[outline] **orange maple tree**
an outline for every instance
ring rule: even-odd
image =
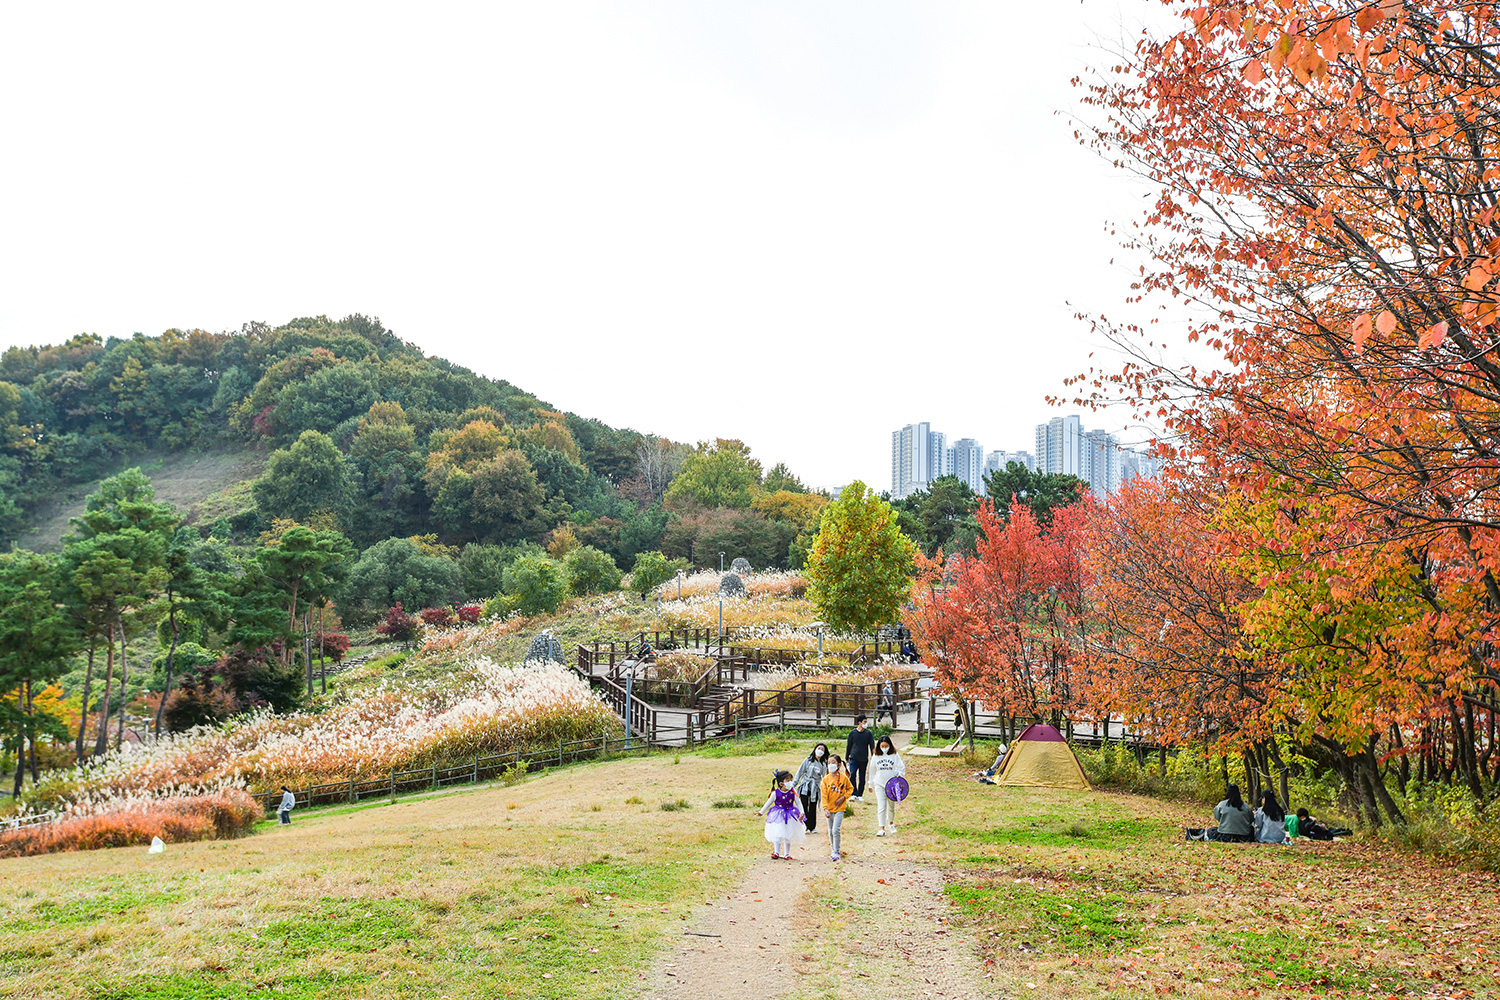
[[[1221,538],[1247,578],[1267,587],[1245,622],[1262,652],[1291,654],[1304,682],[1283,684],[1283,709],[1306,736],[1361,764],[1351,775],[1368,804],[1382,793],[1373,763],[1418,756],[1422,776],[1463,779],[1481,802],[1500,778],[1495,728],[1500,696],[1495,650],[1500,625],[1500,365],[1500,225],[1500,13],[1489,3],[1311,3],[1288,0],[1169,1],[1182,23],[1168,38],[1145,37],[1110,70],[1082,84],[1100,121],[1084,137],[1153,184],[1157,195],[1128,245],[1144,259],[1135,295],[1188,301],[1185,337],[1215,352],[1214,364],[1178,367],[1161,362],[1152,324],[1098,325],[1132,355],[1123,372],[1088,373],[1086,401],[1124,397],[1161,423],[1185,461],[1241,499]]]

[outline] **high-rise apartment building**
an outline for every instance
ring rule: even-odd
[[[1135,477],[1147,478],[1155,478],[1161,470],[1160,460],[1154,451],[1122,450],[1121,455],[1121,485]]]
[[[1036,471],[1049,474],[1059,473],[1080,476],[1083,458],[1081,418],[1077,414],[1064,417],[1055,417],[1045,424],[1038,424],[1036,430]]]
[[[1118,491],[1122,482],[1121,449],[1114,435],[1101,430],[1089,430],[1082,434],[1082,450],[1079,477],[1089,483],[1096,495],[1101,497],[1111,495]]]
[[[989,452],[985,464],[986,472],[1003,470],[1011,462],[1018,462],[1030,471],[1036,471],[1036,460],[1030,452],[1024,451],[1009,451],[998,450]]]
[[[892,433],[892,478],[891,495],[898,499],[924,487],[931,477],[931,430],[928,422],[907,425]]]
[[[962,438],[954,442],[950,451],[952,458],[950,474],[955,476],[977,492],[983,492],[983,480],[985,469],[984,452],[980,443],[971,438]]]

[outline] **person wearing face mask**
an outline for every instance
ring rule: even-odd
[[[881,837],[898,832],[895,823],[896,802],[887,795],[886,785],[893,778],[905,776],[905,762],[897,753],[890,736],[882,736],[876,745],[871,778],[871,783],[877,803],[877,822],[879,826],[876,835]]]
[[[856,717],[854,730],[850,732],[846,742],[846,751],[844,757],[848,764],[852,786],[854,791],[852,801],[861,802],[866,780],[866,773],[870,756],[874,746],[874,736],[868,730],[868,721],[866,716],[861,714]]]
[[[848,802],[853,791],[845,765],[837,755],[831,755],[828,770],[821,783],[820,795],[822,808],[827,818],[827,827],[831,851],[831,861],[841,860],[841,828]]]
[[[789,771],[779,770],[773,773],[770,796],[756,814],[766,816],[765,837],[773,846],[772,858],[791,860],[790,846],[804,842],[806,836],[805,817],[798,805],[797,794],[793,787],[793,776]]]
[[[821,781],[827,772],[828,760],[828,749],[825,743],[818,743],[809,755],[800,765],[794,778],[794,786],[800,797],[803,811],[806,815],[806,828],[809,833],[815,832],[817,821],[817,811],[820,798]]]

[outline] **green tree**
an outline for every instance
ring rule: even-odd
[[[417,519],[421,497],[420,488],[424,462],[416,443],[416,431],[399,402],[380,402],[371,405],[366,416],[361,419],[350,447],[349,460],[353,470],[359,496],[359,516],[353,526],[357,537],[367,544],[406,531]]]
[[[69,736],[60,719],[34,711],[34,693],[60,675],[62,660],[75,650],[78,638],[66,613],[59,605],[56,592],[58,573],[55,559],[20,549],[0,554],[0,696],[14,692],[15,701],[0,697],[0,733],[14,739],[13,747],[18,759],[12,796],[19,796],[30,742],[34,783],[38,778],[35,761],[37,739],[44,735],[63,740]]]
[[[194,636],[200,636],[204,622],[224,619],[229,599],[223,585],[222,575],[205,569],[197,551],[202,547],[196,529],[180,525],[168,544],[163,563],[165,571],[161,602],[167,613],[157,630],[166,632],[167,652],[164,657],[161,696],[154,722],[154,732],[160,736],[167,702],[172,693],[179,649],[183,641],[184,625],[190,625]],[[189,663],[189,669],[201,664]]]
[[[1004,469],[990,472],[985,477],[985,493],[995,500],[996,510],[1008,520],[1012,499],[1017,500],[1029,508],[1039,523],[1044,526],[1050,524],[1053,509],[1080,501],[1087,492],[1087,483],[1070,474],[1034,472],[1021,463],[1012,461]]]
[[[612,558],[607,554],[591,546],[585,545],[568,552],[563,561],[567,571],[571,591],[578,595],[609,592],[618,589],[622,575]]]
[[[427,553],[411,538],[386,538],[363,551],[350,573],[347,589],[365,608],[377,610],[388,608],[398,603],[404,607],[418,609],[446,604],[462,596],[464,576],[459,562],[441,555]]]
[[[686,458],[665,494],[667,504],[675,508],[695,503],[705,507],[747,508],[751,505],[755,491],[759,486],[762,474],[760,461],[750,458],[750,448],[738,439],[718,439],[711,444],[701,442],[697,449]]]
[[[505,547],[470,542],[463,548],[459,561],[465,596],[489,598],[501,593],[503,585],[503,572],[512,555]]]
[[[258,509],[267,520],[278,518],[305,521],[318,513],[329,513],[341,519],[347,516],[349,501],[349,479],[343,455],[328,435],[314,430],[307,430],[288,448],[273,453],[263,474],[253,482],[252,495]]]
[[[71,531],[65,542],[62,563],[68,602],[77,608],[91,646],[104,639],[107,667],[95,751],[99,755],[107,749],[116,640],[119,644],[120,676],[116,746],[123,742],[124,710],[129,674],[126,647],[129,627],[150,613],[166,579],[165,556],[169,541],[181,520],[170,505],[156,502],[151,481],[136,467],[104,480],[97,491],[86,499],[84,512],[71,520]],[[87,724],[87,691],[83,708],[83,725]]]
[[[507,451],[469,471],[453,471],[445,479],[434,504],[434,514],[452,537],[485,542],[513,542],[539,535],[547,527],[544,513],[545,493],[524,454],[518,451]]]
[[[806,493],[810,492],[800,479],[791,472],[785,463],[777,463],[765,476],[762,486],[766,492],[774,493],[780,491],[785,491],[795,493]]]
[[[301,525],[295,525],[284,532],[256,556],[257,562],[280,592],[286,613],[282,664],[290,665],[292,639],[298,635],[297,618],[300,602],[310,607],[320,595],[330,595],[348,573],[347,560],[353,551],[347,539],[341,532],[333,530],[317,530]],[[309,657],[306,664],[308,691],[312,686],[312,665]]]
[[[822,513],[822,525],[808,557],[805,573],[809,583],[809,594],[824,620],[837,629],[855,632],[868,632],[897,619],[899,608],[909,595],[917,546],[898,528],[894,510],[863,483],[855,480]]]
[[[954,476],[943,476],[933,481],[926,490],[920,491],[908,499],[908,508],[914,508],[916,518],[921,527],[921,541],[924,549],[930,556],[940,547],[948,546],[956,532],[964,532],[971,539],[977,532],[977,521],[975,515],[980,500],[968,484]]]
[[[510,564],[504,573],[505,608],[530,615],[554,612],[569,593],[567,574],[562,564],[544,556],[522,556]]]
[[[675,575],[674,564],[660,551],[647,551],[637,555],[632,574],[631,589],[640,594],[643,600],[652,589],[664,583]]]

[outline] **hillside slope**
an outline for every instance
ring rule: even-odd
[[[169,502],[184,513],[189,524],[211,524],[220,517],[231,517],[253,506],[248,485],[265,467],[265,456],[258,449],[248,446],[240,450],[228,449],[205,453],[187,452],[148,454],[133,460],[123,460],[118,468],[110,470],[111,475],[131,466],[139,466],[152,480],[158,501]],[[102,478],[58,489],[55,494],[38,499],[15,540],[20,547],[42,552],[58,552],[70,519],[82,513],[87,495],[97,490]]]

